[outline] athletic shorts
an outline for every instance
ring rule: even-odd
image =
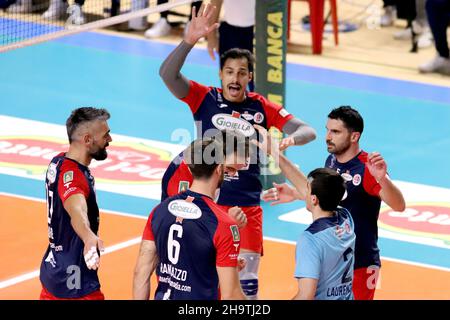
[[[239,207],[243,210],[247,217],[247,225],[243,228],[239,229],[241,239],[240,244],[241,249],[244,249],[263,254],[263,243],[262,220],[262,214],[263,212],[261,206],[252,206],[250,207]],[[220,206],[226,211],[233,206]]]
[[[380,268],[378,267],[365,267],[359,268],[354,270],[353,287],[353,292],[355,300],[373,300],[378,281]]]
[[[46,288],[42,287],[42,290],[40,296],[40,300],[105,300],[104,294],[99,290],[93,292],[87,295],[77,298],[60,298],[56,297],[49,292]]]

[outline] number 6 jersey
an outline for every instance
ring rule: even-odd
[[[208,196],[187,190],[164,201],[153,210],[148,219],[143,236],[143,240],[150,240],[155,242],[159,259],[159,263],[156,269],[156,273],[158,277],[158,285],[155,295],[155,299],[160,300],[164,299],[177,300],[185,299],[190,300],[198,299],[203,300],[216,300],[220,298],[219,291],[219,281],[216,267],[236,267],[240,243],[239,231],[233,220]]]

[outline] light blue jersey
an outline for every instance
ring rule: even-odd
[[[309,278],[318,279],[317,289],[315,299],[326,300],[348,300],[353,299],[352,287],[353,275],[354,255],[355,241],[354,224],[350,214],[345,208],[338,207],[335,217],[321,218],[314,221],[305,231],[300,237],[297,243],[296,252],[296,259],[295,278]]]

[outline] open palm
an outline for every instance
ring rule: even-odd
[[[192,9],[192,19],[190,23],[184,40],[191,44],[195,44],[200,38],[204,37],[214,30],[218,29],[219,23],[210,23],[213,12],[216,10],[216,7],[212,6],[209,3],[205,5],[203,2],[197,14],[194,6]]]

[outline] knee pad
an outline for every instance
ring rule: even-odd
[[[243,253],[238,256],[245,259],[246,263],[245,267],[239,272],[240,281],[242,289],[245,295],[250,299],[256,299],[258,290],[258,272],[260,260],[260,254],[256,253]]]

